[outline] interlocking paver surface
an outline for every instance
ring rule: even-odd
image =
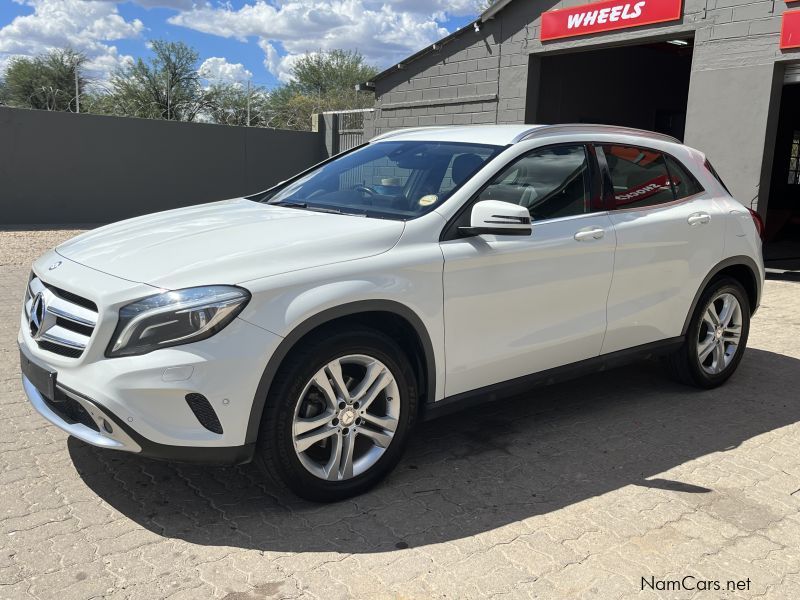
[[[376,491],[337,505],[320,506],[279,495],[262,485],[255,467],[207,468],[152,461],[89,447],[44,422],[27,403],[18,376],[16,337],[21,299],[30,263],[44,248],[75,232],[0,232],[0,598],[164,598],[250,600],[273,598],[635,598],[800,598],[800,278],[768,281],[761,309],[753,322],[749,350],[737,374],[721,389],[704,393],[672,383],[657,362],[645,362],[552,387],[422,426],[401,466]],[[642,577],[662,588],[689,575],[694,583],[719,580],[723,590],[642,590]],[[730,579],[749,589],[725,590]]]

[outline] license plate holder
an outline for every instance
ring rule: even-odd
[[[49,370],[33,362],[20,350],[20,364],[22,372],[36,389],[44,396],[51,401],[55,401],[55,393],[57,372]]]

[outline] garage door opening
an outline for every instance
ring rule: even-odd
[[[766,232],[764,250],[765,263],[770,267],[788,269],[800,269],[800,112],[797,108],[800,104],[800,84],[788,84],[783,87],[781,99],[769,197],[766,209]]]
[[[530,77],[538,77],[538,86],[531,80],[527,102],[526,121],[545,124],[564,123],[597,123],[633,127],[665,133],[682,140],[684,135],[693,49],[693,39],[682,39],[647,44],[543,56],[531,56]]]

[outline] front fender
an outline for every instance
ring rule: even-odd
[[[247,443],[256,441],[265,402],[272,382],[281,364],[294,346],[309,332],[324,324],[340,318],[366,312],[387,312],[401,317],[413,327],[425,356],[421,358],[428,374],[425,392],[429,401],[441,398],[444,392],[444,331],[442,281],[443,258],[434,245],[429,254],[417,255],[415,260],[382,261],[368,269],[363,261],[346,262],[334,269],[315,269],[241,284],[252,292],[253,298],[239,318],[270,331],[284,338],[267,362],[257,389],[247,429]]]

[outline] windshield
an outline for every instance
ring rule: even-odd
[[[498,146],[445,142],[407,141],[387,141],[370,144],[325,164],[300,178],[260,198],[262,202],[303,208],[406,220],[418,217],[439,205],[503,148]]]

